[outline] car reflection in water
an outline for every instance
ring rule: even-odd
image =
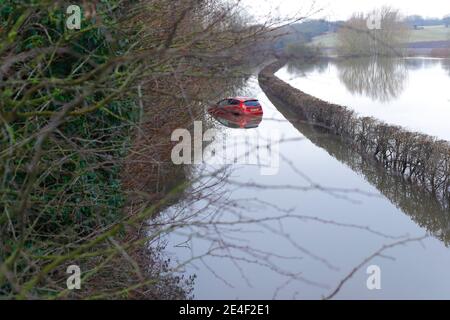
[[[242,114],[230,111],[224,110],[220,108],[216,107],[212,107],[208,109],[208,113],[214,117],[218,122],[225,126],[229,128],[238,129],[250,129],[257,128],[262,121],[262,115]]]
[[[262,120],[263,110],[258,100],[245,97],[236,97],[234,98],[229,98],[222,100],[215,105],[210,107],[208,111],[218,122],[227,127],[237,129],[250,129],[258,127]]]

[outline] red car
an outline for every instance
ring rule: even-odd
[[[256,99],[245,97],[234,97],[232,98],[228,98],[220,101],[213,107],[215,108],[222,109],[229,112],[237,114],[254,115],[263,115],[263,110],[258,100]]]

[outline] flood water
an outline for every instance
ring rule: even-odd
[[[225,161],[227,166],[212,162],[186,168],[193,183],[186,199],[164,211],[160,219],[164,221],[183,221],[183,226],[160,241],[167,241],[166,249],[184,274],[196,274],[194,293],[196,299],[320,299],[332,292],[353,269],[361,264],[361,268],[342,286],[335,299],[404,299],[450,298],[450,214],[431,198],[398,178],[389,176],[373,163],[367,163],[333,137],[318,133],[296,120],[285,106],[263,93],[254,77],[249,80],[243,93],[259,99],[264,109],[264,117],[259,126],[246,129],[230,128],[213,119],[207,120],[217,128],[221,138],[209,145],[230,147],[222,141],[240,136],[249,136],[252,142],[255,134],[265,138],[279,135],[282,141],[279,146],[279,160],[263,164]],[[444,138],[450,139],[450,90],[450,69],[445,61],[425,59],[386,61],[389,69],[356,60],[343,63],[328,62],[308,67],[289,65],[278,72],[279,77],[302,90],[331,102],[347,105],[361,114],[375,116],[388,122],[401,125]],[[367,266],[377,265],[381,271],[381,290],[369,290],[367,286]],[[393,246],[364,263],[366,259],[384,247],[404,240],[404,244]],[[263,175],[261,166],[279,164],[278,170]],[[221,152],[213,152],[211,158],[218,157]],[[410,240],[428,236],[420,241]]]
[[[330,62],[325,61],[311,65],[304,65],[291,63],[276,74],[283,80],[307,93],[329,102],[347,106],[363,116],[372,116],[391,124],[400,125],[411,130],[425,133],[450,141],[450,59],[424,58],[399,58],[395,59],[387,58],[378,59],[360,58],[354,58]]]

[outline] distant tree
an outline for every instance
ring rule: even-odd
[[[446,28],[449,28],[450,24],[450,14],[448,15],[446,15],[443,19],[444,24]]]
[[[313,60],[320,54],[319,48],[311,46],[306,43],[298,42],[300,43],[291,43],[286,46],[284,50],[284,54],[287,56],[296,60],[306,61]]]
[[[337,37],[338,41],[337,47],[340,54],[344,55],[359,56],[390,55],[398,55],[401,51],[405,39],[407,35],[408,26],[402,20],[398,10],[387,7],[383,7],[366,14],[362,13],[356,13],[346,22],[339,28]]]

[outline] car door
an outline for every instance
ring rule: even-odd
[[[234,99],[229,99],[228,102],[228,106],[226,107],[228,111],[233,112],[237,112],[241,111],[239,109],[240,102],[238,100]]]

